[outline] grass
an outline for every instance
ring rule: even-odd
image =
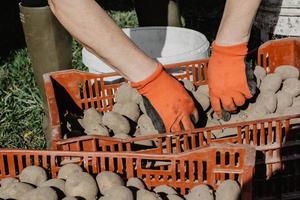
[[[4,64],[1,65],[0,72],[0,86],[0,131],[0,147],[23,148],[43,148],[45,145],[45,140],[43,135],[41,126],[42,122],[43,110],[42,104],[38,89],[33,78],[33,73],[30,61],[26,49],[22,49],[11,54],[7,59]]]
[[[44,111],[43,110],[43,106],[39,91],[34,79],[32,67],[26,48],[11,53],[8,57],[0,61],[0,148],[18,148],[41,149],[45,148],[46,143],[42,128]],[[112,10],[108,12],[120,27],[133,27],[137,26],[137,18],[134,10],[132,8],[131,10],[119,11]],[[72,63],[75,68],[81,70],[87,70],[82,63],[81,51],[83,47],[74,41],[73,44],[73,58]]]

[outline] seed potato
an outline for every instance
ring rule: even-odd
[[[183,84],[185,88],[186,89],[192,92],[196,91],[195,90],[195,87],[193,83],[189,80],[183,79],[185,80],[181,80],[181,81]]]
[[[298,96],[293,98],[293,102],[292,106],[295,106],[300,105],[300,95]]]
[[[200,90],[195,91],[197,92],[193,92],[193,94],[195,98],[200,104],[205,112],[208,109],[210,105],[210,100],[209,96],[208,96],[205,94],[198,91]]]
[[[35,188],[31,185],[27,183],[17,182],[10,184],[7,188],[2,191],[3,195],[8,197],[9,198],[15,199],[19,199],[23,194],[34,189]]]
[[[103,124],[113,131],[115,135],[116,134],[121,134],[119,133],[128,134],[130,131],[130,125],[127,119],[120,114],[112,111],[110,112],[108,112],[104,113],[103,118]]]
[[[109,132],[107,128],[99,124],[91,123],[90,124],[85,126],[85,133],[88,135],[96,135],[105,136],[109,136]]]
[[[69,196],[65,197],[61,200],[78,200],[78,198]]]
[[[260,93],[257,98],[256,103],[257,104],[259,104],[265,106],[265,107],[267,111],[267,113],[271,113],[275,112],[275,111],[277,107],[277,96],[271,91],[265,91],[264,93]]]
[[[21,182],[33,184],[33,185],[38,186],[42,183],[46,181],[47,180],[47,176],[46,171],[42,168],[38,166],[28,166],[23,169],[19,176],[19,179]]]
[[[47,181],[42,183],[41,185],[40,183],[40,187],[46,186],[50,187],[54,187],[60,190],[65,193],[65,181],[63,179],[57,178],[55,179],[51,179]]]
[[[119,186],[123,186],[124,184],[124,183],[120,176],[115,173],[108,171],[104,171],[100,173],[99,173],[96,178],[97,184],[101,194],[106,195],[107,195],[109,190],[112,188]]]
[[[84,116],[82,120],[82,125],[85,129],[88,125],[89,127],[89,124],[94,123],[101,124],[102,122],[102,114],[99,112],[94,108],[90,108],[86,110],[84,110]]]
[[[121,134],[117,134],[112,137],[114,138],[123,139],[127,139],[131,138],[131,136],[123,133],[119,133]]]
[[[75,173],[79,173],[83,171],[82,169],[79,165],[71,163],[64,165],[59,169],[58,176],[58,178],[62,179],[66,179],[70,177],[71,175]]]
[[[168,200],[182,200],[184,199],[177,195],[172,194],[174,195],[167,195]]]
[[[117,90],[115,94],[115,100],[117,103],[134,102],[137,104],[140,102],[141,96],[136,89],[132,88],[128,83],[122,83],[120,87]]]
[[[98,189],[97,184],[93,177],[89,174],[85,172],[80,172],[78,173],[74,173],[69,176],[66,180],[65,187],[65,194],[68,196],[78,196],[86,199],[87,200],[95,200],[98,193]]]
[[[3,189],[7,188],[12,184],[18,182],[19,182],[19,180],[15,178],[9,177],[8,178],[4,178],[0,180],[1,189]]]
[[[119,185],[117,186],[111,187],[107,192],[104,197],[108,199],[109,200],[134,200],[133,194],[132,194],[131,190],[124,186]]]
[[[217,190],[215,194],[216,194],[216,200],[239,200],[240,194],[241,194],[241,190],[237,182],[232,180],[226,180],[222,183],[221,183]]]
[[[144,114],[142,115],[141,115],[137,122],[139,130],[140,130],[140,134],[143,135],[149,135],[158,134],[158,132],[155,128],[152,122],[152,121],[148,115]]]
[[[277,108],[276,112],[280,112],[284,111],[284,110],[292,105],[293,101],[293,99],[291,95],[283,91],[280,91],[276,94],[277,98]]]
[[[199,92],[207,95],[208,97],[209,95],[209,89],[208,85],[201,85],[197,88],[196,92],[198,93]]]
[[[19,200],[58,200],[58,197],[56,191],[49,187],[38,187],[38,188],[31,190],[20,197]]]
[[[137,200],[160,200],[160,199],[159,195],[153,192],[147,191],[149,190],[141,189],[139,191],[138,189],[137,196]]]
[[[156,193],[163,193],[168,195],[172,195],[172,194],[176,195],[178,193],[174,190],[175,189],[171,187],[166,185],[161,185],[157,186],[152,190]]]
[[[140,115],[140,110],[138,105],[134,102],[125,102],[123,103],[115,103],[112,110],[113,111],[127,117],[132,120],[132,121],[137,122],[138,119]]]
[[[214,200],[214,197],[210,189],[207,185],[200,185],[193,187],[190,192],[191,193],[189,193],[185,196],[186,200],[195,200],[199,199],[204,200]]]
[[[296,78],[290,78],[286,79],[283,83],[282,90],[283,91],[289,94],[293,97],[295,97],[299,95],[300,93],[300,81]]]
[[[254,74],[256,78],[257,83],[257,87],[259,87],[261,83],[261,82],[264,78],[266,75],[266,71],[263,67],[259,66],[256,66],[254,70]]]
[[[138,189],[145,189],[145,185],[144,185],[143,181],[138,178],[134,177],[133,177],[129,179],[128,180],[126,184],[127,187],[134,187]]]
[[[259,88],[261,93],[268,91],[275,93],[280,89],[282,81],[282,79],[280,75],[276,74],[272,73],[274,74],[269,74],[263,79],[261,83],[260,88]]]
[[[283,80],[290,78],[298,78],[299,76],[299,69],[294,66],[288,65],[283,65],[276,67],[277,68],[273,71],[277,74],[280,75]]]

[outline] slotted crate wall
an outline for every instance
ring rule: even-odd
[[[201,184],[207,184],[216,189],[222,181],[229,179],[238,181],[242,188],[242,198],[247,200],[252,198],[252,177],[254,170],[255,152],[255,148],[245,145],[235,145],[214,145],[184,153],[163,155],[120,152],[111,153],[109,152],[85,152],[63,151],[52,151],[24,150],[0,149],[0,178],[11,177],[17,177],[26,166],[35,165],[40,166],[49,171],[49,178],[56,178],[59,169],[64,163],[71,162],[75,162],[82,166],[86,171],[95,176],[102,171],[112,171],[118,173],[124,178],[137,177],[141,178],[149,189],[153,189],[156,186],[166,184],[176,189],[180,194],[185,195],[193,186]]]

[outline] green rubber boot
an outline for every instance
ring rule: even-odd
[[[25,7],[19,4],[20,12],[20,16],[25,36],[26,43],[33,68],[35,79],[40,91],[44,104],[45,112],[46,116],[44,117],[43,128],[46,138],[48,147],[50,146],[51,130],[49,126],[49,120],[46,96],[44,91],[43,74],[54,71],[72,68],[72,39],[70,35],[63,27],[52,13],[49,6],[39,7]]]

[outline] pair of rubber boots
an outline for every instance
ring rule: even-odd
[[[43,122],[43,130],[45,134],[47,142],[47,147],[50,147],[51,137],[51,130],[48,108],[45,94],[43,78],[43,74],[54,71],[72,68],[72,38],[69,33],[65,30],[52,13],[49,7],[50,6],[34,7],[23,6],[21,2],[19,5],[20,11],[20,16],[25,36],[26,43],[33,68],[35,79],[40,91],[43,101],[45,114]]]

